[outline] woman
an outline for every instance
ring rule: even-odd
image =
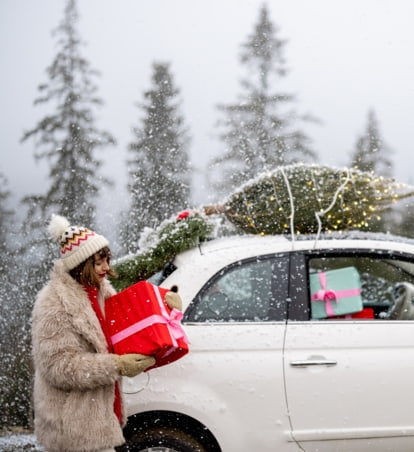
[[[107,452],[124,443],[122,428],[125,422],[120,384],[121,376],[133,377],[156,363],[153,357],[137,354],[117,355],[112,353],[104,322],[104,301],[116,292],[105,276],[116,276],[110,265],[111,255],[106,238],[84,227],[71,226],[64,217],[53,215],[48,229],[51,235],[60,245],[60,259],[56,260],[48,283],[38,294],[33,310],[32,330],[33,355],[35,370],[34,395],[35,419],[35,431],[38,441],[47,452]],[[166,302],[179,308],[180,299],[168,292]]]

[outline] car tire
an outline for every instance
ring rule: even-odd
[[[207,452],[200,442],[187,433],[177,429],[158,427],[141,430],[126,439],[126,445],[121,449],[130,452]]]

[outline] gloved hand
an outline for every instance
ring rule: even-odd
[[[144,371],[155,364],[155,359],[151,356],[139,354],[132,354],[118,355],[114,355],[116,361],[118,370],[121,376],[133,377]]]
[[[165,297],[165,301],[170,309],[177,309],[181,311],[182,309],[182,301],[180,295],[176,292],[178,292],[178,290],[177,286],[173,286],[170,291],[166,293]]]

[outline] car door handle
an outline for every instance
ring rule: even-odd
[[[311,359],[307,360],[295,360],[290,362],[291,367],[298,367],[317,366],[332,366],[337,365],[337,361],[335,360],[321,359]]]

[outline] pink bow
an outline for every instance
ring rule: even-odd
[[[180,339],[182,338],[187,344],[188,342],[188,338],[180,323],[183,317],[183,313],[175,308],[171,310],[170,314],[167,319],[167,324],[169,328],[170,334],[176,339]]]
[[[321,287],[317,292],[311,295],[311,301],[325,301],[325,309],[327,316],[336,316],[332,305],[332,301],[338,302],[339,298],[357,296],[361,293],[359,288],[335,291],[326,289],[327,283],[327,276],[326,272],[320,272],[318,275]]]

